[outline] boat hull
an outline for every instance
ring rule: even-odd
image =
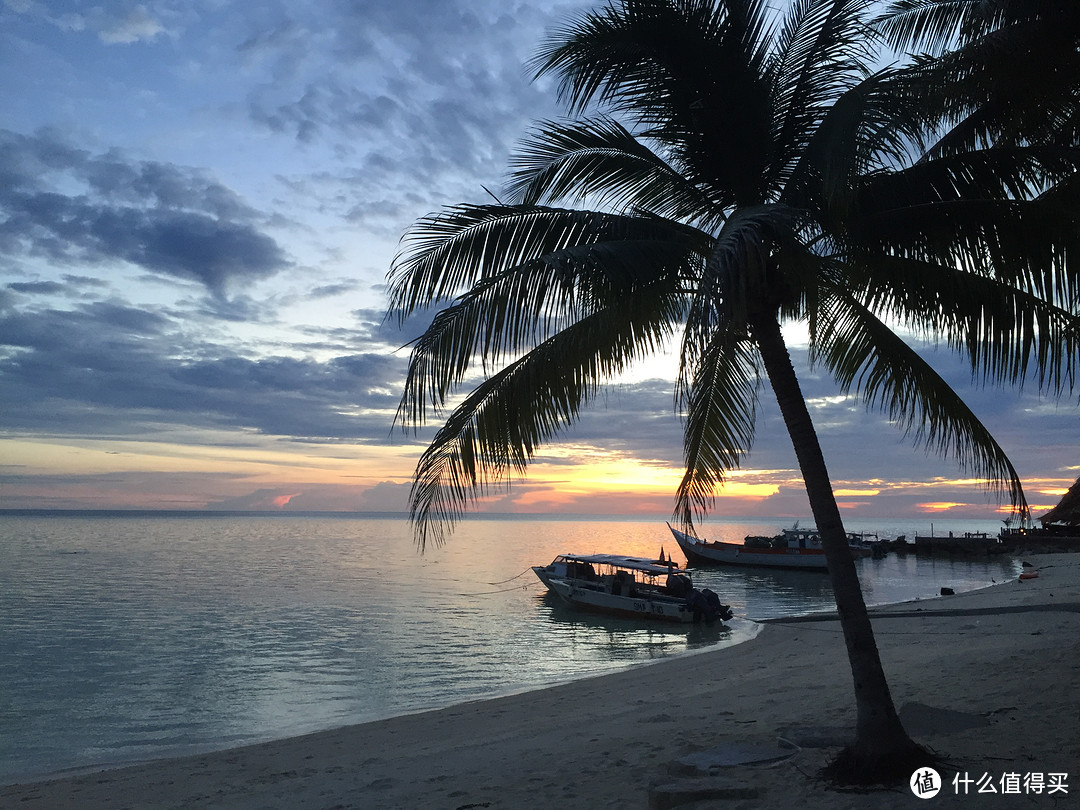
[[[672,533],[689,562],[696,565],[717,565],[774,568],[792,570],[827,571],[827,564],[824,552],[818,549],[766,548],[754,548],[743,545],[718,541],[706,542],[672,528]]]
[[[661,600],[644,596],[625,596],[612,594],[602,590],[594,590],[562,579],[548,578],[546,583],[549,589],[575,608],[580,610],[608,615],[675,623],[694,623],[696,613],[681,600]]]

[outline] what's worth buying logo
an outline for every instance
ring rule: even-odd
[[[968,773],[958,771],[951,780],[954,795],[987,794],[1037,795],[1069,794],[1068,772],[1029,772],[1007,771],[998,776],[985,771],[978,779]],[[931,767],[923,767],[914,771],[908,783],[912,792],[919,799],[928,799],[937,795],[945,786],[939,773]]]
[[[917,770],[912,774],[909,784],[912,791],[915,796],[922,799],[928,799],[937,795],[942,787],[942,780],[940,774],[932,768],[926,767]]]

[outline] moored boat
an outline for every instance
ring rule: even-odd
[[[855,558],[873,557],[879,559],[887,555],[888,543],[881,540],[875,532],[847,532],[849,546]]]
[[[731,607],[721,604],[718,596],[711,590],[694,588],[690,574],[671,561],[602,554],[585,555],[565,554],[557,557],[548,566],[534,566],[532,570],[551,591],[577,609],[619,616],[629,616],[661,621],[684,623],[726,621],[732,617]]]
[[[784,529],[775,536],[747,536],[742,544],[719,541],[705,541],[667,525],[691,565],[722,565],[764,567],[827,572],[827,564],[820,537],[815,529],[800,529],[797,523],[792,528]],[[854,557],[868,557],[873,553],[869,548],[849,537],[849,546]]]

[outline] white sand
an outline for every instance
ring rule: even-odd
[[[828,737],[836,727],[850,727],[854,717],[851,677],[836,621],[772,624],[746,644],[533,692],[237,749],[0,789],[0,807],[30,810],[150,808],[403,808],[481,808],[643,808],[663,805],[664,785],[686,775],[673,775],[671,763],[695,752],[721,750],[734,743],[760,744],[776,750],[780,735],[803,743],[793,757],[778,764],[723,768],[706,783],[732,792],[690,805],[696,808],[899,808],[939,806],[992,807],[1080,807],[1080,555],[1032,556],[1041,576],[979,591],[875,610],[875,631],[895,702],[913,735],[976,780],[988,773],[1000,787],[1006,773],[1067,773],[1068,792],[1003,796],[955,795],[951,783],[931,802],[920,803],[906,787],[868,792],[835,791],[816,777],[836,747],[812,747],[815,729]],[[966,715],[934,714],[919,706],[953,710]]]

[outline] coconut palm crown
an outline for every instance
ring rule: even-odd
[[[841,391],[854,393],[930,449],[949,454],[1023,510],[1022,484],[1007,455],[964,402],[904,338],[930,335],[966,356],[977,379],[1071,386],[1077,357],[1076,285],[1064,267],[1075,238],[1071,211],[1052,193],[1074,175],[1078,156],[1066,150],[1011,144],[1005,154],[990,143],[933,153],[924,97],[902,71],[876,70],[866,0],[798,0],[776,17],[765,0],[616,0],[553,31],[535,61],[537,75],[555,75],[572,119],[539,122],[513,158],[505,202],[455,206],[421,219],[408,235],[390,273],[390,312],[401,320],[429,306],[441,309],[413,345],[398,421],[413,430],[435,415],[446,420],[417,465],[411,503],[418,544],[439,541],[474,499],[524,473],[537,448],[572,424],[605,383],[676,336],[679,343],[676,401],[684,421],[685,475],[675,495],[675,514],[685,525],[707,512],[717,489],[752,445],[761,380],[768,380],[782,411],[823,541],[852,666],[858,716],[850,763],[854,779],[878,779],[889,761],[906,775],[922,753],[906,736],[893,708],[825,463],[780,326],[790,320],[809,324],[811,358],[833,375]],[[483,379],[459,398],[478,366]]]

